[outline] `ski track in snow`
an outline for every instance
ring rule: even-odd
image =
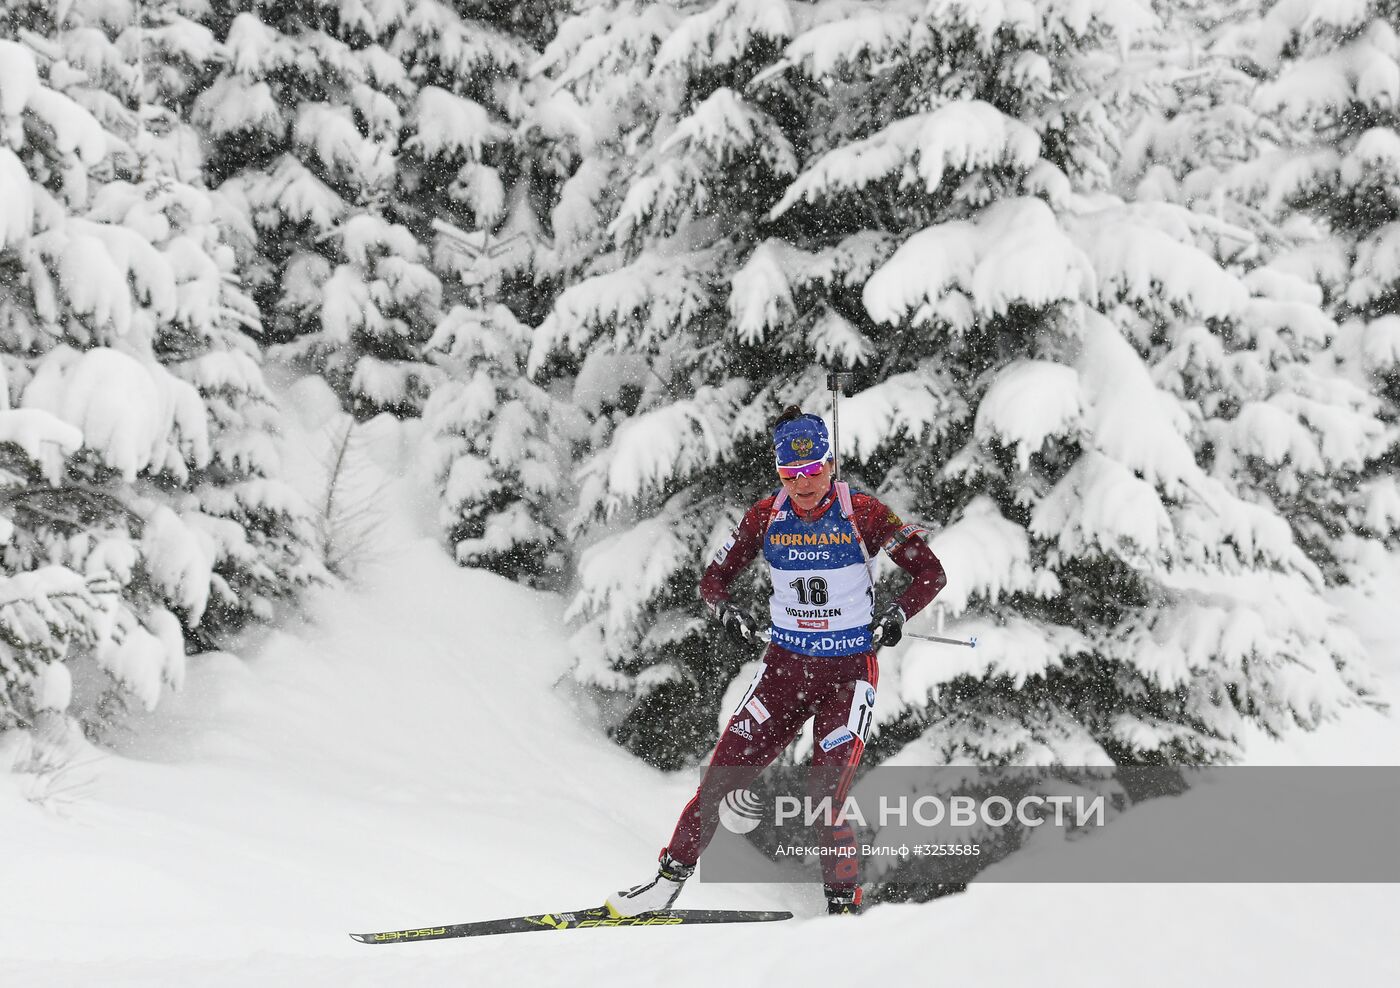
[[[411,426],[371,423],[372,451],[390,485],[380,537],[387,551],[358,587],[314,593],[300,616],[238,660],[223,654],[192,660],[185,691],[166,698],[115,754],[92,749],[42,789],[31,776],[0,776],[0,831],[9,850],[0,873],[0,986],[245,985],[791,985],[857,976],[863,984],[1023,984],[1028,980],[1096,985],[1369,984],[1400,975],[1391,944],[1400,891],[1388,885],[1102,885],[975,884],[968,893],[923,905],[881,905],[858,919],[827,918],[815,887],[691,884],[680,904],[694,908],[789,908],[798,919],[763,926],[601,931],[381,946],[355,944],[346,933],[595,906],[610,888],[643,880],[698,775],[656,773],[608,742],[561,678],[567,669],[562,601],[453,564],[430,536],[430,520],[414,496]],[[1251,746],[1261,763],[1400,762],[1400,730],[1395,719],[1366,711],[1313,735]],[[1346,599],[1393,692],[1400,678],[1383,593]]]

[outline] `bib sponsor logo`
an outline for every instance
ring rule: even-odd
[[[839,617],[843,614],[841,608],[809,609],[800,609],[786,606],[785,611],[788,616],[799,618],[826,618]]]
[[[821,550],[787,549],[787,557],[789,561],[829,561],[831,557],[830,551]]]
[[[854,540],[850,533],[827,532],[807,533],[780,533],[769,534],[769,543],[774,546],[815,546],[838,545],[854,545]]]
[[[810,643],[815,647],[822,650],[868,647],[868,640],[860,637],[844,637],[825,636]]]
[[[825,619],[805,619],[799,618],[796,623],[798,628],[804,630],[828,630],[829,626],[829,621]]]
[[[854,733],[847,727],[843,726],[834,730],[821,740],[820,745],[823,751],[830,751],[854,739]]]
[[[811,632],[800,630],[791,630],[778,626],[774,626],[771,633],[773,642],[781,644],[807,654],[834,654],[839,650],[863,651],[871,649],[870,636],[858,637],[828,635],[813,637]]]

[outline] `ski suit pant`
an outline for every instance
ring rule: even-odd
[[[746,786],[789,745],[809,716],[814,718],[811,798],[830,798],[836,810],[843,804],[864,750],[872,716],[879,669],[874,651],[838,657],[808,657],[771,644],[764,654],[758,672],[720,736],[698,790],[683,810],[666,851],[680,863],[694,865],[718,826],[720,804],[729,791]],[[844,854],[827,853],[821,857],[825,885],[845,892],[859,885],[859,849],[853,828],[846,824],[820,825],[826,847],[844,849]]]

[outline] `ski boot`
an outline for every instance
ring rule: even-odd
[[[828,885],[825,890],[828,906],[828,913],[832,915],[856,915],[861,912],[862,892],[861,887],[849,888],[835,888]]]
[[[685,865],[672,858],[664,849],[660,855],[657,873],[652,881],[610,894],[605,903],[610,917],[628,917],[669,909],[680,893],[685,882],[694,872],[694,865]]]

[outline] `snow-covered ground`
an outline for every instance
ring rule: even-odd
[[[117,754],[89,749],[69,767],[45,777],[0,774],[0,985],[794,985],[857,979],[864,984],[1310,985],[1398,983],[1400,968],[1393,945],[1400,887],[1384,885],[1095,885],[977,884],[966,894],[923,905],[882,906],[857,919],[829,918],[811,887],[691,885],[684,906],[787,907],[799,915],[789,923],[742,927],[623,930],[373,947],[352,942],[346,933],[589,906],[613,886],[643,878],[696,778],[652,771],[605,740],[564,684],[562,601],[452,564],[429,536],[406,456],[412,438],[385,421],[371,427],[378,466],[393,481],[381,503],[381,556],[356,588],[323,590],[306,603],[303,620],[256,644],[243,661],[220,655],[193,661],[185,691],[164,701]],[[1400,721],[1365,712],[1307,738],[1256,745],[1259,762],[1400,762]],[[1400,683],[1385,590],[1347,600],[1392,687]],[[1111,831],[1130,838],[1131,814]]]

